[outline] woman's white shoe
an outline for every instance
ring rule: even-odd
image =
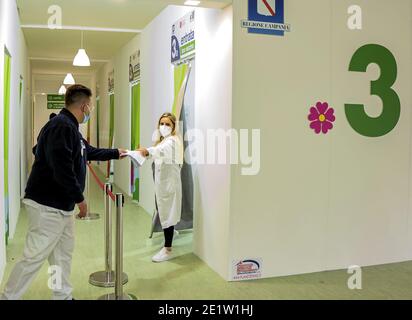
[[[171,259],[174,258],[172,251],[168,251],[166,248],[162,248],[156,255],[152,257],[152,261],[155,262],[163,262]]]

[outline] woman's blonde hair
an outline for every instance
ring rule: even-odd
[[[166,112],[168,113],[163,113],[159,119],[157,128],[158,130],[160,128],[160,124],[162,119],[167,118],[171,121],[173,125],[173,129],[171,135],[176,135],[176,121],[177,123],[176,117],[174,114],[170,113]],[[164,137],[160,136],[160,139],[157,141],[156,141],[155,145],[157,145],[163,141]]]

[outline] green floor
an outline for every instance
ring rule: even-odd
[[[267,299],[412,299],[412,262],[401,263],[367,268],[363,268],[363,290],[349,290],[347,286],[348,275],[345,270],[243,282],[229,283],[224,280],[191,252],[192,233],[188,232],[180,234],[175,243],[175,249],[180,256],[174,260],[159,264],[152,263],[151,258],[161,246],[162,236],[160,235],[153,240],[147,240],[151,221],[150,216],[136,205],[127,200],[124,211],[124,271],[129,275],[129,281],[124,288],[125,292],[132,293],[140,299]],[[76,245],[73,259],[72,280],[75,299],[96,299],[103,294],[113,292],[113,289],[103,289],[88,285],[89,274],[103,269],[103,220],[89,222],[76,221]],[[8,258],[7,266],[0,290],[1,292],[14,263],[22,253],[27,225],[26,212],[22,209],[15,237],[10,243],[7,250]],[[47,285],[48,277],[46,262],[23,299],[49,299],[52,294]],[[102,194],[92,182],[92,211],[103,213]]]

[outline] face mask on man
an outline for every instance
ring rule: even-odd
[[[164,137],[168,137],[172,132],[172,128],[170,127],[165,125],[161,125],[159,128],[160,134]]]
[[[90,120],[90,110],[88,106],[89,111],[88,113],[84,112],[84,118],[82,123],[85,124]]]

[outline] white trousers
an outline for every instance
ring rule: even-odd
[[[26,291],[41,268],[45,260],[48,259],[49,264],[55,268],[51,269],[60,271],[49,275],[49,280],[47,285],[53,289],[53,300],[72,300],[72,288],[70,281],[72,254],[74,247],[74,216],[64,216],[56,209],[40,205],[34,206],[26,205],[27,210],[29,217],[29,227],[22,259],[14,266],[1,299],[12,300],[19,300]],[[59,279],[53,279],[53,277],[59,277]]]

